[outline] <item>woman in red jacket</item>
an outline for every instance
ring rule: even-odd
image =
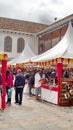
[[[6,84],[7,96],[7,102],[6,102],[9,107],[11,104],[12,91],[13,83],[13,75],[11,71],[9,70],[7,70],[6,73]]]

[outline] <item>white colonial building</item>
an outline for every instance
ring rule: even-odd
[[[69,16],[58,21],[58,20],[53,23],[49,25],[42,24],[36,23],[25,21],[18,20],[14,19],[4,18],[0,18],[0,52],[4,52],[8,53],[9,60],[15,57],[21,53],[25,48],[26,44],[28,44],[33,52],[36,54],[38,54],[42,53],[56,45],[62,38],[64,35],[67,29],[69,21],[71,21],[73,24],[73,15],[71,15]]]
[[[0,18],[0,52],[4,52],[8,53],[9,60],[20,54],[23,50],[23,48],[24,50],[26,45],[28,42],[28,44],[33,52],[36,54],[38,54],[38,38],[35,34],[46,27],[48,25],[39,24],[31,22],[27,22],[13,19],[5,18]]]
[[[28,43],[31,48],[33,51],[34,53],[34,50],[37,55],[38,49],[38,41],[37,36],[36,38],[33,34],[32,36],[29,34],[27,35],[21,32],[16,32],[12,31],[8,30],[10,31],[6,30],[0,30],[0,51],[8,53],[9,60],[10,59],[11,59],[18,55],[22,52],[26,45]]]

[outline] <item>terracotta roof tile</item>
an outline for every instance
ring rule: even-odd
[[[24,32],[31,33],[37,33],[42,30],[46,28],[47,26],[48,28],[48,25],[42,24],[31,22],[20,20],[12,19],[8,18],[4,18],[0,17],[0,29],[4,29],[11,30]]]

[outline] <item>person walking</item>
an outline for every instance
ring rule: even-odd
[[[19,70],[18,68],[17,72],[14,83],[15,93],[15,103],[21,105],[22,105],[23,91],[23,89],[25,85],[25,78],[20,68]]]

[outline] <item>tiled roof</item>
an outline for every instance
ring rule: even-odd
[[[12,19],[8,18],[4,18],[0,17],[0,29],[5,29],[9,30],[18,31],[29,33],[37,33],[42,30],[46,28],[47,26],[48,28],[48,25],[42,24],[31,22],[20,20]]]

